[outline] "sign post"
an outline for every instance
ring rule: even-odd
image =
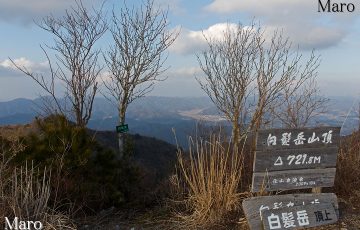
[[[252,185],[252,192],[270,191],[289,190],[311,188],[318,191],[322,187],[333,187],[336,171],[336,166],[340,129],[339,127],[323,127],[319,128],[283,129],[260,130],[257,139],[257,147],[254,158]],[[255,197],[244,200],[243,206],[249,225],[251,229],[294,229],[312,227],[333,223],[338,220],[337,212],[338,208],[336,194],[316,193],[311,194],[294,194],[271,196]],[[302,222],[298,220],[303,218]]]
[[[117,133],[124,133],[129,131],[128,124],[124,124],[122,125],[116,126],[116,129]]]

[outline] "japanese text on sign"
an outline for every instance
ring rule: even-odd
[[[302,210],[295,212],[295,216],[293,212],[285,212],[281,213],[281,216],[273,214],[273,212],[269,217],[268,215],[267,220],[269,224],[269,228],[272,229],[281,229],[282,227],[287,228],[295,227],[297,226],[301,227],[306,226],[310,224],[308,215],[306,210]]]
[[[268,135],[267,142],[267,146],[271,146],[280,145],[285,146],[296,145],[294,146],[302,145],[305,143],[311,144],[317,142],[321,142],[325,144],[333,143],[332,142],[332,136],[333,130],[329,130],[329,131],[325,133],[321,133],[319,136],[314,132],[313,131],[312,136],[306,137],[303,132],[299,132],[298,134],[293,137],[292,136],[292,132],[286,132],[281,134],[281,138],[271,134]]]
[[[301,206],[285,207],[281,209],[275,210],[266,210],[262,212],[262,220],[264,225],[264,229],[268,230],[279,229],[288,229],[313,227],[336,222],[338,218],[333,205],[329,203],[324,203],[322,204],[307,205]]]

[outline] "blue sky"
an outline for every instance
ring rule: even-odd
[[[169,8],[170,29],[181,28],[181,33],[177,40],[169,50],[166,64],[170,67],[166,73],[167,80],[156,85],[155,89],[150,95],[169,96],[200,96],[204,95],[194,77],[202,75],[194,54],[207,47],[201,33],[211,36],[219,35],[223,31],[225,23],[241,23],[247,26],[255,17],[268,32],[276,28],[283,29],[285,35],[289,37],[293,44],[300,47],[300,51],[306,56],[310,50],[315,49],[317,54],[321,55],[321,65],[318,70],[319,74],[318,81],[324,95],[359,96],[360,92],[360,65],[359,61],[360,47],[360,4],[359,0],[352,0],[356,8],[354,13],[317,13],[318,1],[314,0],[200,0],[155,0],[156,4],[164,8]],[[34,98],[43,93],[39,87],[30,79],[14,69],[9,62],[9,57],[37,72],[46,72],[47,68],[44,56],[39,46],[41,44],[52,44],[52,38],[50,34],[38,28],[33,22],[51,13],[57,16],[61,16],[66,8],[73,4],[74,0],[0,0],[0,102],[20,97]],[[115,9],[123,5],[123,0],[106,0],[105,9],[110,10],[115,3]],[[84,5],[97,7],[101,4],[100,0],[84,1]],[[111,42],[106,35],[100,42],[100,47],[106,47]],[[127,4],[141,5],[141,1],[134,1],[126,0]]]

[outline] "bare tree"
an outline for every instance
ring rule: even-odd
[[[258,56],[258,40],[261,36],[260,31],[255,29],[254,24],[249,28],[245,28],[239,24],[234,28],[228,25],[224,33],[223,38],[219,40],[209,37],[205,37],[208,43],[208,49],[197,56],[200,67],[206,76],[205,81],[197,79],[203,89],[217,107],[233,125],[232,136],[234,145],[236,145],[240,137],[240,132],[245,129],[245,121],[248,115],[246,103],[250,95],[253,94],[254,89],[251,84],[255,79],[255,61]]]
[[[283,93],[279,98],[278,102],[273,104],[275,105],[271,109],[272,119],[275,119],[275,122],[279,121],[281,125],[287,128],[299,128],[307,126],[318,115],[326,112],[326,108],[329,100],[321,95],[316,80],[316,73],[301,87],[294,91],[291,84],[285,87]]]
[[[102,9],[98,10],[93,9],[92,14],[84,7],[81,1],[76,1],[76,7],[71,7],[62,18],[56,18],[52,15],[46,17],[37,25],[41,28],[50,33],[54,38],[54,46],[46,46],[55,52],[55,61],[51,61],[47,51],[41,47],[47,58],[50,68],[51,77],[49,81],[41,74],[37,74],[32,72],[23,66],[19,66],[13,60],[13,64],[21,71],[33,79],[53,98],[44,107],[51,112],[60,113],[66,115],[75,120],[76,124],[81,127],[86,126],[91,116],[94,99],[98,88],[98,84],[97,80],[100,74],[101,68],[98,64],[98,58],[101,50],[95,50],[94,45],[107,29],[107,24],[104,20]],[[60,102],[55,89],[56,81],[60,81],[64,88],[65,95],[64,96],[65,102]],[[70,104],[71,110],[66,109],[66,104]]]
[[[206,38],[208,43],[208,49],[197,56],[201,68],[205,74],[205,80],[198,79],[202,88],[208,95],[221,112],[222,111],[233,126],[233,142],[236,147],[240,137],[248,131],[252,131],[256,134],[257,132],[265,122],[264,117],[265,114],[282,94],[288,85],[293,86],[289,92],[291,95],[310,78],[318,66],[318,59],[313,55],[306,63],[306,65],[301,65],[302,61],[302,57],[297,51],[293,51],[290,43],[279,31],[275,31],[268,41],[261,29],[253,23],[250,27],[245,27],[239,24],[235,27],[229,25],[224,32],[224,36],[220,39],[212,39]]]
[[[136,99],[144,96],[152,90],[155,82],[163,79],[158,76],[166,70],[163,66],[166,59],[164,53],[167,49],[176,39],[178,32],[172,32],[167,29],[168,25],[167,12],[155,7],[153,0],[148,0],[138,9],[131,9],[126,6],[122,9],[119,14],[113,11],[111,32],[114,43],[105,54],[105,60],[110,72],[109,81],[104,81],[109,97],[115,100],[117,104],[119,117],[119,124],[125,124],[127,106]],[[118,133],[119,143],[120,156],[123,151],[124,134]]]
[[[284,38],[282,32],[275,31],[269,42],[271,43],[267,46],[265,38],[259,39],[259,53],[258,58],[256,61],[256,84],[258,100],[250,123],[251,130],[255,133],[259,130],[264,123],[264,116],[266,111],[270,111],[273,106],[285,92],[291,97],[306,83],[311,80],[319,65],[319,57],[312,53],[309,59],[305,60],[298,50],[292,51],[293,49],[291,44],[288,38]]]

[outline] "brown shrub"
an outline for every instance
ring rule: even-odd
[[[0,226],[4,226],[5,217],[12,219],[16,217],[24,221],[40,221],[43,225],[45,229],[75,229],[74,223],[65,215],[57,212],[56,213],[55,208],[49,206],[49,198],[51,193],[50,188],[50,184],[51,172],[45,169],[40,173],[33,165],[29,166],[27,163],[24,167],[16,168],[10,163],[13,158],[22,148],[21,143],[15,142],[10,142],[3,139],[0,142],[1,145],[0,152]]]
[[[337,165],[337,170],[335,182],[335,188],[336,192],[339,196],[353,204],[359,204],[360,198],[360,132],[355,132],[349,136],[344,138],[341,142],[339,149]]]
[[[178,156],[178,166],[177,174],[171,178],[172,183],[176,197],[175,206],[175,221],[181,229],[209,228],[226,224],[227,218],[231,213],[238,210],[241,206],[241,201],[244,194],[239,192],[243,169],[243,154],[233,150],[229,144],[224,144],[219,136],[213,136],[207,141],[203,141],[197,140],[196,143],[192,143],[189,152],[189,156],[179,149]]]

